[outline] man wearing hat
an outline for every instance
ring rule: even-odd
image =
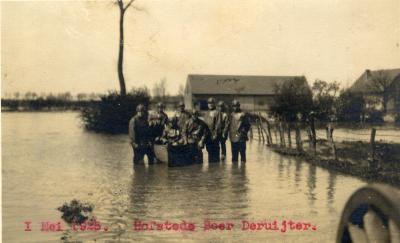
[[[229,137],[231,142],[232,158],[232,162],[238,162],[238,158],[240,153],[241,162],[246,162],[246,142],[248,139],[248,133],[250,129],[250,122],[248,117],[245,113],[241,111],[240,107],[240,103],[235,99],[232,103],[233,112],[231,113],[229,121]]]
[[[204,147],[205,141],[208,133],[208,129],[206,124],[199,117],[199,113],[197,110],[193,110],[190,119],[186,121],[183,130],[183,134],[184,143],[188,145],[191,156],[196,163],[203,163],[203,158],[202,150]]]
[[[208,101],[208,110],[204,116],[204,120],[208,127],[209,131],[209,135],[206,141],[206,147],[208,154],[208,159],[209,163],[218,162],[220,161],[220,156],[219,137],[218,137],[221,132],[221,123],[220,112],[216,110],[215,102],[215,98],[209,98]]]
[[[134,164],[138,164],[143,161],[145,154],[147,157],[149,163],[153,163],[155,159],[152,140],[151,131],[145,106],[140,103],[136,108],[136,115],[132,117],[129,123],[129,132],[130,142],[132,146],[134,155],[133,160]]]
[[[175,115],[177,119],[178,126],[180,131],[182,132],[183,127],[184,127],[186,122],[190,119],[191,116],[189,112],[185,110],[185,105],[182,101],[178,103],[178,108],[175,114]]]
[[[225,160],[226,156],[226,141],[228,136],[229,126],[228,119],[229,119],[228,115],[225,111],[225,105],[223,101],[219,101],[217,105],[217,111],[219,112],[221,124],[221,130],[219,131],[218,138],[219,144],[221,148],[221,160]]]
[[[156,141],[157,141],[162,137],[164,129],[167,124],[168,120],[168,117],[166,113],[164,112],[165,106],[162,102],[158,102],[160,103],[157,103],[157,110],[155,114],[153,114],[150,118],[150,123],[152,131],[153,136]]]

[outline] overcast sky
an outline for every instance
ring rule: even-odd
[[[125,75],[128,89],[145,85],[151,89],[154,83],[165,77],[168,82],[168,93],[176,93],[180,84],[184,84],[188,73],[260,75],[305,75],[310,83],[316,78],[328,81],[337,80],[347,87],[367,69],[400,68],[400,0],[394,0],[178,0],[135,0],[136,9],[132,8],[126,13],[125,28],[126,41],[125,56]],[[119,9],[112,1],[15,1],[1,3],[2,33],[2,94],[7,93],[32,91],[39,92],[102,92],[119,88],[116,67],[118,51],[118,25]]]

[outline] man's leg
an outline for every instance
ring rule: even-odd
[[[196,147],[194,151],[195,151],[195,155],[196,161],[195,159],[196,163],[203,163],[203,154],[201,149],[197,147]]]
[[[220,154],[219,147],[219,141],[213,141],[208,144],[207,149],[209,156],[209,163],[219,162],[220,161],[220,157],[219,152]]]
[[[154,150],[152,146],[150,146],[146,148],[146,154],[148,159],[148,163],[151,164],[155,163],[155,155]]]
[[[221,152],[221,160],[225,160],[226,158],[226,141],[224,140],[220,140]]]
[[[241,162],[246,162],[246,142],[240,142],[239,145],[240,145],[239,148],[241,160]]]
[[[232,142],[231,143],[232,158],[232,162],[238,162],[238,154],[239,152],[238,147],[238,143]]]
[[[133,160],[134,164],[138,164],[142,162],[144,158],[144,154],[141,148],[135,148],[137,149],[133,149],[134,157],[133,155]]]

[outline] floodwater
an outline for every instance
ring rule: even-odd
[[[2,113],[3,242],[59,242],[63,236],[71,241],[86,242],[124,242],[141,241],[174,242],[178,241],[193,242],[334,242],[342,209],[349,196],[366,183],[355,178],[338,174],[308,164],[299,159],[282,156],[271,151],[257,141],[248,142],[248,160],[246,164],[232,164],[229,160],[225,163],[196,165],[171,169],[163,164],[133,166],[131,149],[126,135],[105,135],[87,132],[81,127],[77,112],[53,113]],[[93,213],[102,227],[107,227],[107,231],[73,231],[63,222],[61,232],[45,232],[40,229],[41,222],[58,222],[63,221],[57,207],[74,199],[94,204]],[[242,230],[242,221],[258,222],[263,221],[272,222],[276,220],[280,225],[283,220],[309,223],[316,228],[304,231]],[[195,223],[195,231],[134,231],[133,224],[135,220],[180,223],[184,221]],[[213,221],[234,223],[232,230],[204,230],[204,219]],[[23,230],[29,220],[32,231]]]

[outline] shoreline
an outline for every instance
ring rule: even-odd
[[[380,182],[387,183],[394,186],[400,187],[400,170],[398,166],[396,168],[396,161],[391,160],[389,161],[382,160],[380,157],[376,162],[378,164],[378,168],[371,168],[371,159],[362,159],[363,157],[368,156],[368,153],[364,153],[360,153],[359,149],[354,149],[355,143],[362,147],[367,148],[369,145],[360,141],[356,142],[348,143],[353,151],[344,159],[340,158],[336,160],[324,149],[318,149],[315,155],[311,152],[306,150],[300,152],[293,148],[282,147],[278,145],[268,146],[276,153],[283,155],[303,158],[305,162],[326,169],[335,171],[343,174],[357,177],[368,182]],[[394,157],[397,159],[400,155],[400,150],[396,147],[400,147],[398,144],[379,144],[378,147],[385,148],[391,146],[391,150],[396,150]],[[347,143],[336,143],[337,146],[340,147]],[[343,148],[338,150],[338,153],[343,152]],[[320,145],[325,142],[318,141]]]

